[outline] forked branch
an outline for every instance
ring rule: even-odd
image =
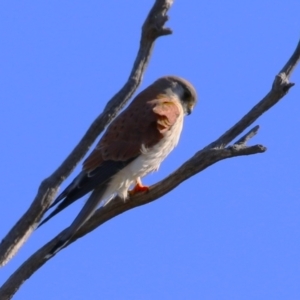
[[[69,176],[76,166],[82,159],[96,139],[122,108],[134,93],[140,84],[144,73],[151,55],[155,40],[161,36],[167,35],[172,33],[171,29],[163,27],[168,19],[167,13],[174,0],[156,0],[146,19],[142,28],[140,47],[130,75],[126,83],[107,104],[103,112],[96,118],[78,144],[58,168],[47,178],[41,183],[36,196],[29,208],[25,213],[13,227],[1,242],[0,247],[0,266],[5,265],[17,252],[33,232],[45,212],[49,206],[62,182]]]
[[[154,201],[171,191],[184,181],[217,162],[229,158],[245,155],[250,155],[266,151],[265,147],[261,145],[247,146],[247,143],[257,132],[260,127],[256,126],[239,139],[232,145],[227,146],[235,139],[264,113],[278,102],[281,98],[285,96],[289,90],[294,84],[289,82],[289,78],[300,58],[300,42],[299,42],[294,53],[280,72],[275,78],[270,92],[239,121],[216,140],[198,152],[174,172],[165,179],[150,187],[150,192],[136,195],[125,202],[116,197],[107,205],[98,209],[95,213],[75,235],[67,246],[85,235],[109,220],[131,209]],[[35,253],[17,269],[0,289],[0,299],[10,299],[23,283],[28,278],[51,258],[45,258],[49,251],[57,242],[63,233],[62,232]]]

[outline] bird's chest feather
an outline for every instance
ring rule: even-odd
[[[179,139],[182,129],[183,121],[183,117],[180,117],[177,121],[168,132],[166,132],[164,136],[157,144],[150,148],[146,148],[142,145],[141,151],[141,155],[128,166],[130,168],[133,177],[142,177],[146,175],[150,172],[157,170],[162,162],[174,148],[178,143]]]
[[[136,168],[145,174],[138,175],[141,177],[145,176],[148,173],[154,171],[158,169],[162,161],[165,159],[178,143],[179,139],[182,129],[183,121],[182,117],[177,120],[177,121],[172,127],[158,143],[152,147],[148,149],[143,146],[141,150],[142,153],[139,158],[140,158],[139,167]]]
[[[180,135],[182,130],[183,122],[183,116],[178,118],[176,122],[169,131],[165,133],[165,135],[157,144],[150,148],[145,148],[142,144],[141,150],[141,154],[137,158],[115,175],[110,185],[110,191],[107,193],[116,192],[121,197],[125,199],[127,197],[127,193],[128,189],[133,182],[139,177],[143,177],[149,173],[157,170],[161,163],[174,148],[178,143]]]

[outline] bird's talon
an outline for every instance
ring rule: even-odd
[[[136,194],[136,193],[143,192],[147,192],[149,191],[149,187],[147,186],[142,185],[140,184],[136,184],[134,188],[133,189],[129,191],[129,195],[132,196]]]

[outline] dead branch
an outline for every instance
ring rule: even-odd
[[[131,97],[139,86],[151,55],[155,40],[161,36],[172,34],[172,31],[164,26],[168,19],[167,13],[174,0],[156,0],[145,21],[142,30],[139,50],[131,72],[127,81],[124,85],[107,104],[102,113],[96,118],[78,144],[58,168],[47,178],[41,183],[36,196],[29,208],[25,213],[13,227],[1,242],[0,247],[0,266],[4,265],[13,257],[26,241],[34,230],[52,201],[60,185],[71,173],[79,162],[80,162],[96,139],[122,108]]]
[[[226,146],[231,142],[262,115],[286,95],[289,90],[294,84],[289,82],[289,79],[293,70],[300,59],[300,42],[299,42],[294,53],[280,72],[276,77],[269,93],[256,105],[239,121],[216,140],[198,152],[174,172],[165,179],[150,187],[149,193],[144,193],[133,196],[128,201],[124,202],[119,198],[115,198],[107,205],[98,209],[88,222],[78,231],[67,246],[96,228],[107,221],[131,209],[154,201],[171,191],[184,181],[217,162],[228,158],[265,152],[266,148],[261,145],[247,146],[246,144],[257,132],[260,127],[256,126],[238,140],[232,145]],[[0,289],[0,299],[10,299],[20,287],[25,280],[26,280],[50,259],[45,257],[60,238],[63,233],[62,232],[37,251],[15,271]]]

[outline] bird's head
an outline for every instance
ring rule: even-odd
[[[185,114],[189,115],[192,112],[195,105],[197,101],[197,94],[195,89],[191,83],[184,79],[180,77],[174,76],[163,76],[156,81],[155,80],[154,85],[160,86],[158,87],[163,90],[165,95],[166,94],[169,96],[177,96],[183,108]]]

